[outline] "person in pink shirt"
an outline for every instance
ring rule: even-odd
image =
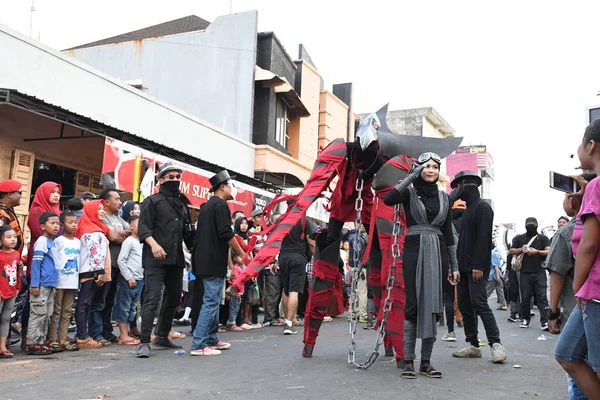
[[[555,348],[555,357],[562,367],[572,378],[588,399],[600,399],[600,179],[596,177],[588,183],[579,177],[575,177],[579,182],[583,189],[573,196],[583,196],[581,208],[578,214],[572,240],[573,253],[575,258],[575,273],[573,281],[573,288],[577,301],[577,305],[571,314]],[[600,119],[591,123],[586,129],[583,140],[578,149],[578,155],[583,171],[594,171],[596,175],[600,174]]]

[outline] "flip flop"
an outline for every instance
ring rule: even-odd
[[[98,340],[97,343],[99,343],[102,347],[106,347],[111,345],[112,343],[109,341],[105,339],[100,339],[102,340]]]
[[[168,339],[172,340],[176,340],[185,339],[186,337],[186,335],[180,332],[176,331],[171,331],[168,336]]]
[[[126,346],[130,346],[139,345],[140,343],[141,342],[137,339],[133,338],[129,338],[128,340],[123,341],[119,340],[118,343],[118,345]]]
[[[6,359],[13,358],[14,356],[14,354],[9,351],[5,351],[0,353],[0,359]]]
[[[66,341],[63,345],[62,343],[62,348],[66,351],[77,351],[79,350],[79,346],[78,348],[77,344]]]

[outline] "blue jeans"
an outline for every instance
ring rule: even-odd
[[[595,373],[600,373],[600,303],[592,301],[584,301],[582,304],[583,311],[580,311],[579,307],[575,307],[568,320],[555,347],[555,357],[573,363],[582,363],[587,362]]]
[[[227,324],[231,325],[235,325],[236,324],[236,320],[240,310],[240,301],[236,296],[232,296],[229,302],[229,317],[227,323]]]
[[[196,326],[193,332],[192,350],[199,350],[218,343],[219,310],[223,293],[225,277],[202,277],[202,280],[204,288],[203,303]]]
[[[137,311],[137,307],[144,285],[144,279],[136,280],[136,285],[134,288],[130,288],[129,283],[123,277],[119,277],[115,296],[115,300],[112,312],[112,319],[117,322],[128,322],[135,321]]]

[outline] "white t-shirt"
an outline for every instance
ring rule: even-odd
[[[78,289],[79,285],[79,263],[81,243],[78,238],[69,239],[63,236],[60,236],[54,240],[55,253],[55,265],[59,273],[58,283],[56,287],[58,289]]]
[[[93,277],[93,272],[103,270],[105,269],[105,265],[108,246],[108,238],[101,232],[94,232],[94,233],[82,235],[81,240],[80,260],[79,271],[81,279],[86,278]]]

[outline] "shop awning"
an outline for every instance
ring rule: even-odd
[[[0,106],[5,105],[16,107],[35,114],[40,115],[77,128],[81,130],[83,138],[85,134],[93,134],[116,139],[121,141],[192,166],[216,173],[224,169],[223,167],[189,155],[180,151],[176,150],[96,121],[89,118],[72,112],[59,106],[48,103],[43,100],[12,89],[0,88]],[[230,175],[236,175],[236,181],[274,193],[280,193],[282,189],[274,185],[237,172],[230,170]],[[67,140],[79,137],[64,137],[61,133],[54,138],[38,138],[42,140]],[[33,140],[39,139],[34,136],[22,140]]]
[[[267,88],[270,87],[274,88],[275,93],[281,94],[290,106],[290,111],[296,116],[300,118],[310,116],[310,112],[309,112],[298,94],[290,84],[285,77],[281,77],[270,71],[261,68],[255,65],[255,82],[262,82],[263,87]]]

